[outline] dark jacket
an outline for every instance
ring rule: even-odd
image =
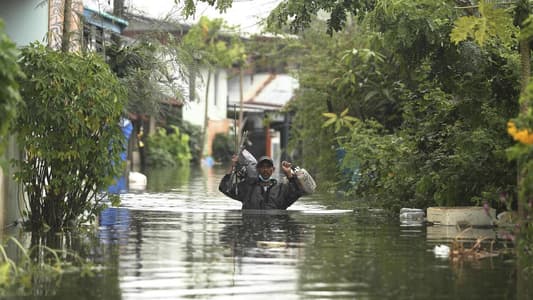
[[[227,173],[222,179],[219,186],[220,191],[231,198],[242,202],[242,209],[286,209],[296,201],[300,197],[305,194],[296,181],[296,177],[284,182],[279,182],[275,179],[271,179],[269,185],[265,191],[262,184],[258,178],[248,178],[236,184],[231,182],[231,176]]]

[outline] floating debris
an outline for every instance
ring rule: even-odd
[[[424,224],[425,220],[425,214],[423,210],[422,209],[410,208],[401,208],[400,213],[400,222],[402,226],[421,226]]]
[[[434,253],[436,257],[443,258],[448,258],[450,254],[450,247],[445,245],[436,245],[433,250]]]
[[[486,237],[477,238],[473,246],[469,248],[465,246],[465,241],[461,241],[460,239],[463,234],[471,229],[473,227],[469,227],[461,232],[452,242],[451,252],[450,255],[453,261],[466,260],[475,260],[499,256],[499,252],[493,250],[493,246],[496,240]],[[490,249],[483,249],[482,244],[485,240],[490,240]]]

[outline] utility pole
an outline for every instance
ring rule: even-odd
[[[114,0],[113,3],[113,15],[119,18],[123,18],[124,12],[124,0]],[[112,39],[117,49],[121,46],[121,39],[119,34],[112,34]]]
[[[238,138],[240,139],[241,136],[243,131],[243,103],[244,99],[243,90],[243,71],[242,64],[239,68],[240,86],[240,102],[239,109],[240,107],[239,114],[239,129],[238,134],[239,132],[239,136]],[[239,140],[239,145],[240,144],[243,142]]]

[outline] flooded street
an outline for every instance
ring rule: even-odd
[[[160,171],[149,174],[149,186],[147,192],[123,194],[121,207],[108,209],[102,214],[97,238],[101,245],[95,255],[107,268],[94,277],[84,278],[64,274],[59,287],[53,292],[54,299],[516,299],[515,261],[499,257],[475,261],[453,262],[445,258],[436,257],[432,250],[439,243],[448,241],[442,232],[424,227],[401,227],[397,219],[391,219],[384,214],[366,209],[341,210],[339,200],[327,200],[321,195],[299,199],[288,211],[240,211],[240,203],[223,196],[217,189],[223,169],[165,172]]]

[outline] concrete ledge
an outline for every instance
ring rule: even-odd
[[[427,221],[436,225],[457,226],[455,225],[468,226],[493,226],[496,218],[496,210],[490,207],[487,211],[484,207],[429,207],[427,210]]]

